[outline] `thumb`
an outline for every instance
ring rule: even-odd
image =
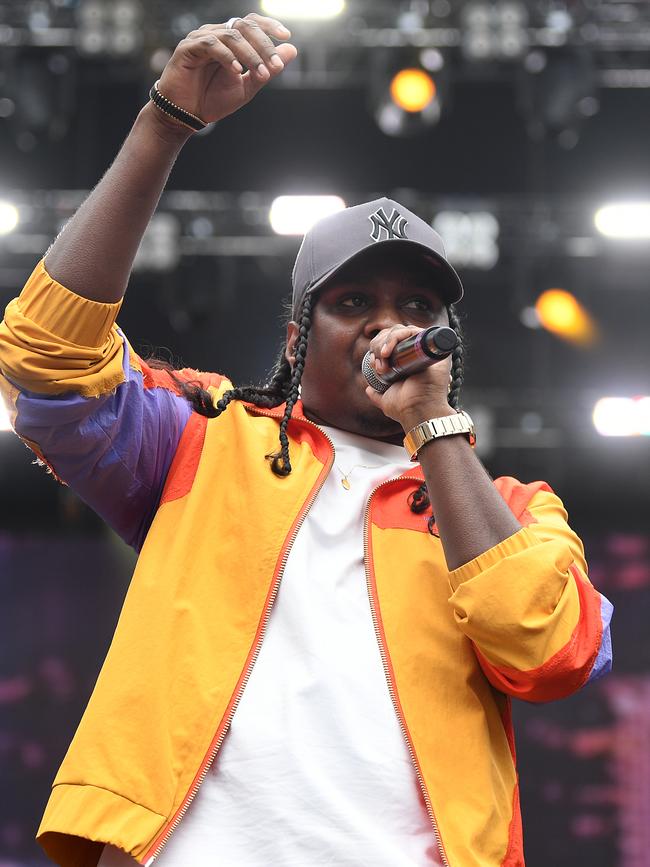
[[[382,397],[383,395],[376,391],[372,386],[368,385],[365,390],[365,392],[370,401],[376,406],[381,409],[382,407]]]

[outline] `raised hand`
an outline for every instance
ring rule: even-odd
[[[163,71],[158,85],[160,92],[178,106],[207,122],[218,121],[248,103],[263,86],[283,71],[284,67],[296,57],[297,49],[290,43],[277,44],[273,41],[290,38],[290,31],[277,20],[251,12],[243,18],[234,19],[230,28],[225,23],[204,25],[186,36],[178,45]]]

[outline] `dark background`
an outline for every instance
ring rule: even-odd
[[[387,56],[383,47],[357,48],[354,35],[377,27],[394,28],[400,12],[424,9],[423,29],[464,33],[466,3],[415,3],[352,3],[339,24],[293,28],[303,64],[287,82],[277,81],[245,109],[187,144],[172,174],[167,190],[227,194],[186,208],[164,196],[160,208],[179,217],[182,250],[175,268],[136,270],[119,322],[139,351],[153,350],[199,369],[224,371],[238,383],[263,380],[283,339],[282,311],[300,238],[276,239],[257,219],[245,221],[247,209],[257,216],[276,194],[337,193],[349,204],[389,194],[430,220],[439,210],[489,210],[500,220],[499,261],[491,270],[459,269],[467,292],[461,308],[469,349],[463,403],[478,419],[483,458],[492,474],[547,480],[567,504],[572,524],[585,540],[593,581],[615,604],[615,673],[568,701],[548,706],[519,705],[516,711],[527,861],[530,866],[638,867],[650,864],[650,652],[646,636],[650,602],[650,439],[600,437],[593,428],[590,412],[599,396],[649,394],[648,312],[648,242],[617,242],[600,239],[591,223],[595,208],[611,199],[650,198],[650,113],[647,87],[612,87],[610,71],[650,69],[648,4],[589,2],[527,3],[529,46],[512,60],[471,61],[457,46],[445,52],[445,95],[440,122],[412,138],[388,137],[375,123],[371,98]],[[0,813],[0,865],[45,864],[33,839],[52,778],[74,732],[109,644],[135,559],[74,496],[31,463],[31,455],[11,433],[0,433],[0,773],[3,807]],[[157,74],[148,63],[153,52],[180,39],[178,18],[192,11],[201,23],[248,11],[234,3],[199,4],[140,3],[137,50],[127,56],[83,54],[76,42],[83,2],[0,3],[0,96],[15,105],[0,121],[0,198],[20,203],[21,224],[12,236],[0,237],[0,303],[12,299],[80,197],[96,183],[115,155]],[[531,51],[545,52],[550,65],[561,55],[585,50],[590,54],[597,112],[588,118],[571,108],[563,125],[549,122],[549,91],[525,70]],[[569,289],[601,327],[602,341],[585,350],[523,325],[520,313],[550,286]],[[258,254],[194,253],[193,218],[210,217],[216,237],[260,237]],[[564,10],[572,22],[561,47],[539,46],[552,11]],[[69,34],[68,45],[51,45],[55,25]],[[575,255],[575,238],[589,241],[588,255]],[[570,70],[560,79],[569,90],[574,79]]]

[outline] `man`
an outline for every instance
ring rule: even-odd
[[[293,274],[293,320],[288,324],[286,346],[267,387],[235,388],[221,375],[158,369],[138,358],[114,323],[137,247],[175,158],[192,129],[237,110],[296,55],[280,22],[254,15],[199,29],[180,43],[111,168],[53,245],[7,313],[0,331],[1,380],[19,433],[41,458],[141,553],[112,644],[80,726],[56,778],[37,838],[51,858],[63,867],[160,865],[347,865],[487,867],[524,864],[509,696],[540,702],[568,695],[609,668],[609,604],[588,582],[583,552],[558,498],[541,482],[525,485],[509,477],[492,482],[474,454],[471,419],[457,410],[462,352],[378,393],[367,387],[359,366],[367,350],[379,375],[398,342],[433,324],[457,324],[453,306],[463,292],[438,236],[415,215],[390,199],[362,204],[320,222],[305,237]]]

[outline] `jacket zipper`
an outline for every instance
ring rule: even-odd
[[[334,443],[315,423],[301,417],[300,421],[312,425],[328,440],[332,450],[331,456],[321,473],[286,541],[272,591],[265,609],[257,643],[250,661],[235,697],[232,707],[216,743],[204,759],[198,778],[187,794],[176,816],[168,827],[159,843],[143,863],[145,867],[150,867],[158,856],[183,818],[206,776],[224,740],[259,653],[269,618],[289,556],[293,544],[308,512],[321,489],[334,461]],[[275,417],[272,413],[265,412],[259,408],[253,408],[255,413]]]
[[[411,759],[424,799],[433,829],[442,864],[449,867],[449,863],[444,850],[436,819],[433,810],[428,792],[409,736],[400,712],[395,695],[395,688],[391,678],[390,670],[375,607],[371,581],[369,553],[369,519],[372,499],[376,492],[382,487],[397,480],[392,479],[384,482],[373,489],[368,499],[364,516],[364,560],[367,588],[373,623],[391,699]],[[402,479],[415,477],[401,476]],[[422,481],[416,477],[415,481]]]

